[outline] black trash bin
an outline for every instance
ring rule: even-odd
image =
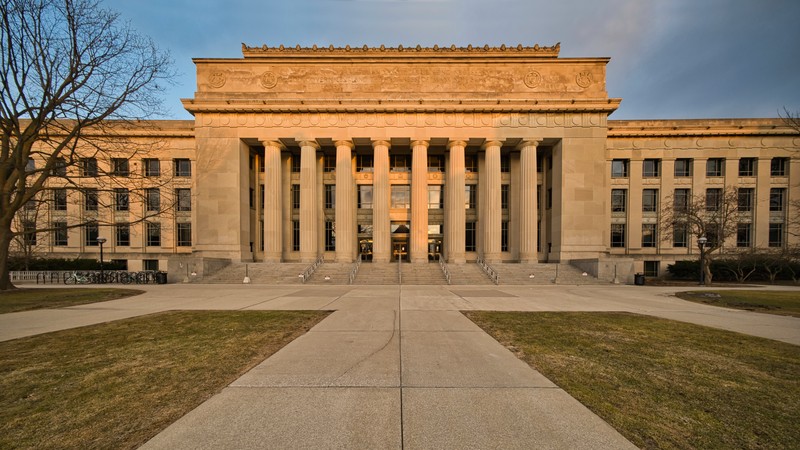
[[[167,273],[165,272],[157,272],[156,275],[156,280],[157,284],[167,284]]]
[[[641,286],[645,285],[645,277],[644,275],[640,273],[636,273],[634,276],[634,284],[640,286]]]

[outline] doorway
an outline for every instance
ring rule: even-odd
[[[402,262],[408,262],[408,237],[392,237],[392,257],[391,261],[396,263],[399,259]]]

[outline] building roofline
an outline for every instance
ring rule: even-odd
[[[651,120],[608,120],[608,134],[609,138],[618,137],[671,136],[730,136],[753,135],[774,135],[799,136],[800,132],[787,125],[783,119],[779,118],[719,118],[715,119],[673,119]]]

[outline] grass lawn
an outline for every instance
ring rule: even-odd
[[[608,422],[636,445],[648,449],[728,448],[744,449],[798,449],[800,443],[800,347],[775,341],[685,323],[626,313],[559,313],[465,312],[467,316],[524,360]]]
[[[0,292],[0,314],[14,312],[39,309],[64,307],[112,300],[140,294],[145,291],[133,289],[107,288],[43,288],[23,289]]]
[[[676,293],[676,296],[685,300],[719,306],[773,314],[800,317],[800,291],[770,291],[760,290],[754,291],[732,290],[720,290],[718,291],[693,291]]]
[[[30,337],[0,343],[0,448],[135,448],[223,388],[252,367],[303,333],[326,316],[328,312],[268,311],[183,311],[163,313]]]

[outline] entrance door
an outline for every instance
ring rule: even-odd
[[[392,243],[392,261],[395,262],[399,259],[402,261],[408,262],[408,238],[393,238]]]

